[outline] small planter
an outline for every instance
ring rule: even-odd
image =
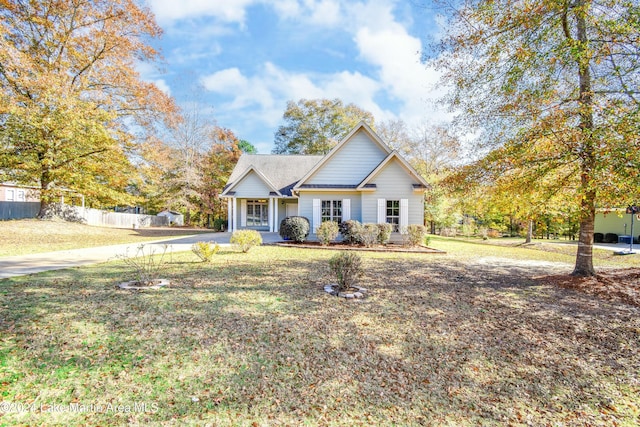
[[[138,281],[130,281],[121,283],[116,286],[120,289],[131,290],[137,290],[158,289],[170,285],[170,281],[167,279],[157,279],[152,282],[153,283],[148,285],[146,284],[142,284]]]
[[[330,284],[324,286],[324,291],[334,296],[341,297],[347,299],[360,299],[364,298],[368,289],[353,285],[348,291],[338,292],[337,287],[338,289],[338,284]]]

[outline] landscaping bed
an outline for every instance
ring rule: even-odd
[[[319,242],[313,241],[298,242],[284,242],[274,243],[278,246],[311,249],[345,250],[358,251],[387,252],[417,253],[446,254],[446,252],[441,250],[436,249],[425,246],[406,246],[401,244],[389,243],[385,245],[376,245],[369,247],[345,244],[340,242],[332,242],[327,245],[323,245]]]

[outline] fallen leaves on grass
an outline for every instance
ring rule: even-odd
[[[599,272],[596,276],[588,277],[576,277],[569,275],[557,275],[541,277],[538,280],[542,282],[550,283],[563,288],[572,289],[612,301],[622,302],[640,307],[640,269],[636,268],[630,268],[628,269],[619,269]]]

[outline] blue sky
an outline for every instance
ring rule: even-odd
[[[438,74],[421,63],[421,53],[431,38],[438,35],[438,21],[432,9],[419,6],[421,0],[395,1],[390,0],[147,0],[165,34],[153,44],[161,50],[164,60],[159,68],[146,65],[139,69],[145,79],[153,81],[183,106],[196,102],[201,111],[215,118],[218,125],[232,129],[239,138],[249,140],[264,154],[272,152],[274,131],[283,123],[282,116],[288,100],[297,101],[302,98],[340,98],[346,103],[353,103],[373,113],[377,121],[400,118],[412,127],[444,121],[449,117],[433,100],[444,93],[438,86]]]

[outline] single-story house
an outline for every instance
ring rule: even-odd
[[[277,232],[282,219],[288,216],[302,216],[308,218],[313,233],[323,221],[333,220],[339,223],[351,219],[366,223],[392,223],[397,231],[409,224],[424,224],[424,193],[428,184],[401,155],[389,148],[367,124],[360,123],[326,155],[261,155],[243,154],[236,165],[221,196],[228,200],[228,230],[233,231],[239,229],[252,229]]]

